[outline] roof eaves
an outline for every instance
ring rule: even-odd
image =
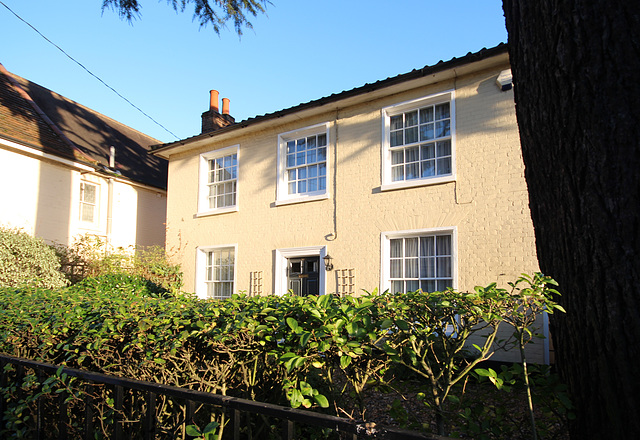
[[[150,152],[154,154],[179,146],[216,136],[243,128],[262,122],[283,117],[287,115],[359,95],[369,93],[384,88],[437,73],[443,71],[502,54],[507,52],[507,44],[501,43],[493,48],[484,48],[477,52],[468,54],[462,57],[455,57],[447,61],[440,61],[433,65],[410,71],[410,72],[391,77],[341,92],[332,94],[328,96],[274,112],[253,117],[208,133],[200,134],[170,143],[155,145],[150,146]]]

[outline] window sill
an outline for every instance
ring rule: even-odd
[[[205,217],[234,212],[238,212],[239,210],[238,206],[236,204],[236,206],[218,209],[214,210],[206,211],[199,212],[194,215],[194,219],[195,218]]]
[[[435,178],[423,179],[415,179],[407,181],[403,181],[390,183],[382,184],[380,188],[381,191],[389,191],[422,186],[429,186],[444,183],[454,182],[456,180],[455,175],[444,176]]]
[[[288,199],[276,200],[275,202],[275,206],[279,206],[286,205],[302,203],[329,199],[329,193],[323,194],[298,197]]]

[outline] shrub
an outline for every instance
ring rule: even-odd
[[[56,245],[56,251],[66,269],[66,276],[72,283],[76,283],[86,278],[118,274],[124,274],[143,278],[158,286],[174,295],[180,293],[183,284],[183,280],[180,265],[173,264],[164,249],[158,246],[153,246],[146,248],[111,248],[100,237],[86,235],[79,237],[71,246]]]
[[[53,248],[47,245],[42,239],[32,236],[21,230],[0,227],[0,286],[9,287],[18,287],[29,286],[49,288],[63,287],[67,284],[65,277],[59,272],[60,262]]]

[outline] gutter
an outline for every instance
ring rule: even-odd
[[[375,91],[452,69],[503,54],[508,54],[508,47],[504,42],[495,47],[468,54],[459,58],[454,58],[448,61],[441,61],[434,65],[425,67],[400,75],[382,80],[346,91],[338,93],[292,107],[249,119],[217,129],[217,130],[170,143],[151,146],[150,153],[161,157],[165,157],[160,153],[178,146],[182,146],[244,128],[263,122],[281,118],[294,113],[318,107]]]

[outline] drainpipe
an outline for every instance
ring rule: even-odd
[[[112,232],[113,210],[114,185],[114,181],[113,177],[109,177],[108,180],[107,221],[106,227],[107,245],[107,252],[111,246]],[[115,147],[111,145],[110,149],[109,160],[109,168],[115,169]]]

